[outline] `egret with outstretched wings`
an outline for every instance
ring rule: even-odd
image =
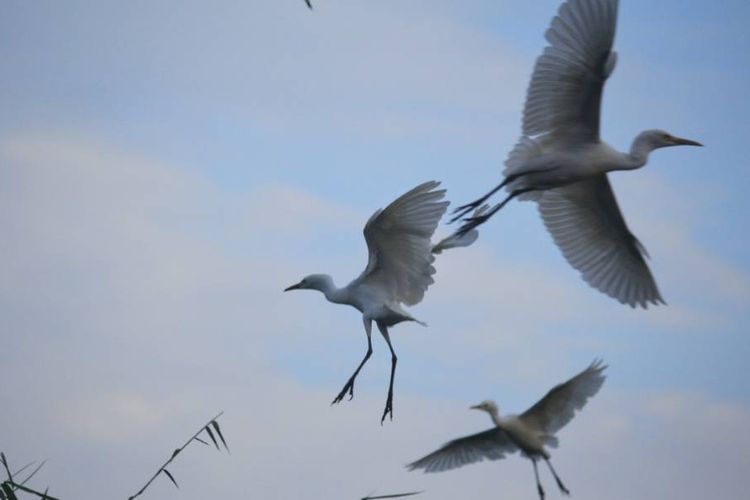
[[[522,136],[507,158],[503,182],[478,200],[458,208],[453,221],[460,219],[504,187],[510,194],[484,214],[467,218],[458,233],[469,231],[484,223],[513,198],[536,200],[544,223],[569,264],[581,273],[583,279],[593,287],[623,303],[633,307],[664,303],[653,277],[644,259],[648,253],[628,228],[618,206],[607,175],[611,171],[639,169],[645,165],[651,152],[658,148],[681,145],[702,146],[698,142],[673,136],[662,130],[648,130],[637,135],[628,153],[618,152],[600,139],[600,110],[604,84],[614,69],[617,57],[612,49],[617,21],[618,0],[569,0],[562,4],[545,36],[549,44],[537,60],[528,89],[522,123]]]
[[[545,446],[557,447],[558,441],[554,435],[572,420],[576,411],[581,409],[589,399],[599,391],[605,379],[603,372],[606,367],[599,361],[595,361],[588,368],[569,380],[553,388],[539,401],[521,415],[511,415],[500,417],[497,405],[492,401],[485,401],[470,408],[487,411],[496,426],[488,430],[451,441],[435,451],[407,466],[411,470],[422,469],[426,472],[441,472],[484,460],[498,460],[518,450],[532,462],[537,488],[540,498],[544,499],[544,490],[539,480],[537,461],[541,459],[547,464],[560,490],[566,494],[570,494],[557,474],[550,461],[550,455]]]

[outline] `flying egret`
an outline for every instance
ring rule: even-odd
[[[557,447],[558,443],[555,433],[572,420],[576,410],[580,410],[586,403],[588,399],[597,393],[605,380],[603,373],[606,366],[599,361],[594,361],[590,366],[568,381],[553,388],[539,401],[521,415],[511,415],[500,417],[498,408],[494,401],[485,401],[469,408],[487,412],[495,424],[494,428],[451,441],[432,453],[408,465],[409,470],[422,469],[427,473],[445,471],[483,460],[500,460],[507,454],[519,451],[532,461],[537,488],[540,498],[544,499],[544,490],[539,480],[537,461],[541,459],[546,462],[560,490],[565,494],[569,493],[550,462],[550,455],[545,446]]]
[[[388,327],[407,321],[414,321],[425,326],[402,308],[400,304],[415,305],[421,301],[427,288],[432,284],[434,254],[446,249],[471,245],[477,238],[477,231],[464,232],[460,235],[452,235],[433,246],[431,238],[449,203],[443,200],[445,190],[436,190],[440,183],[431,180],[416,187],[398,198],[385,208],[375,212],[365,225],[364,234],[369,253],[368,263],[362,274],[343,288],[337,288],[328,274],[312,274],[284,290],[309,289],[321,291],[329,302],[352,306],[361,312],[368,345],[364,358],[331,404],[340,403],[348,392],[352,400],[355,377],[372,354],[371,331],[373,320],[390,349],[392,357],[388,396],[381,420],[381,425],[389,413],[392,419],[393,384],[397,358],[390,339]],[[479,207],[479,215],[485,207]]]
[[[673,136],[663,130],[646,130],[636,137],[628,154],[617,151],[601,140],[599,134],[601,98],[605,81],[615,68],[616,54],[612,49],[616,26],[618,0],[569,0],[562,4],[545,36],[549,44],[537,60],[528,89],[523,116],[522,136],[507,158],[503,181],[483,197],[459,208],[452,222],[462,217],[505,186],[508,196],[483,215],[468,218],[458,232],[470,230],[485,222],[513,198],[536,200],[543,222],[566,259],[591,286],[631,307],[654,305],[664,302],[644,258],[648,256],[643,246],[629,230],[620,211],[607,176],[610,171],[638,169],[646,164],[650,152],[658,148],[681,145],[702,146],[698,142]]]

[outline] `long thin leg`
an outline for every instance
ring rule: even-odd
[[[537,459],[533,458],[531,459],[533,466],[534,472],[537,488],[540,498],[540,500],[544,500],[545,496],[545,493],[540,481],[537,466],[536,460]]]
[[[371,329],[372,323],[370,319],[363,318],[363,321],[367,337],[368,347],[367,351],[363,359],[353,374],[346,383],[341,391],[332,402],[331,405],[341,402],[348,391],[349,393],[349,400],[353,399],[353,392],[354,382],[358,374],[373,352],[371,338]]]
[[[556,472],[548,458],[544,459],[548,466],[553,476],[557,483],[558,487],[560,491],[567,495],[571,495],[569,491],[564,485],[559,477]]]
[[[390,419],[393,419],[392,405],[393,395],[393,389],[395,372],[397,361],[397,357],[391,343],[387,327],[382,322],[377,322],[378,329],[387,343],[392,355],[392,361],[390,378],[388,395],[384,411],[381,420],[381,425],[382,425],[387,415],[390,414]]]
[[[535,190],[535,188],[524,188],[512,192],[501,202],[494,206],[494,207],[484,214],[466,219],[464,224],[457,230],[457,235],[461,236],[489,220],[495,213],[501,209],[510,201],[521,194]]]
[[[453,211],[454,217],[449,222],[449,224],[454,222],[461,218],[472,210],[478,207],[498,191],[510,182],[510,177],[506,177],[500,184],[496,186],[490,191],[483,196],[469,203],[458,207]]]

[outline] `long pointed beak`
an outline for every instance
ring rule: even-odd
[[[293,285],[292,285],[284,289],[284,293],[285,292],[292,290],[299,289],[300,287],[300,283],[298,283]]]
[[[687,139],[675,137],[674,140],[674,144],[677,145],[683,145],[696,146],[703,147],[703,144],[699,143],[699,142]]]
[[[480,406],[481,405],[472,405],[474,406],[470,406],[469,409],[473,409],[477,410],[481,409]]]

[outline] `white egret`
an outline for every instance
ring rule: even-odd
[[[432,453],[408,465],[409,470],[422,469],[427,473],[445,471],[483,460],[496,460],[504,458],[508,454],[519,451],[532,461],[537,488],[540,498],[544,499],[544,490],[540,482],[536,462],[541,459],[546,462],[560,490],[565,494],[569,493],[550,462],[550,455],[544,446],[557,447],[558,441],[555,434],[572,420],[576,412],[586,404],[587,400],[598,392],[605,379],[602,371],[607,367],[599,361],[594,361],[588,368],[566,382],[553,388],[539,401],[521,415],[511,415],[500,417],[497,405],[492,401],[485,401],[470,408],[487,412],[496,426],[488,430],[451,441]]]
[[[607,176],[612,171],[637,169],[645,165],[650,152],[658,148],[681,145],[702,146],[698,142],[673,136],[661,130],[647,130],[636,137],[628,154],[617,151],[601,140],[599,135],[601,98],[605,81],[615,68],[616,54],[612,49],[616,26],[618,0],[570,0],[562,4],[545,36],[549,44],[537,60],[528,89],[523,116],[522,136],[507,158],[503,182],[475,202],[457,208],[455,222],[505,186],[509,195],[485,214],[467,219],[459,231],[468,231],[485,222],[514,197],[537,201],[542,220],[566,259],[591,286],[631,307],[664,303],[644,258],[648,256],[643,246],[629,230],[620,211]]]
[[[392,419],[393,384],[397,358],[390,340],[388,327],[407,321],[414,321],[423,325],[402,308],[400,304],[415,305],[421,301],[427,288],[434,282],[433,254],[446,249],[469,245],[477,239],[477,231],[471,231],[458,236],[454,234],[433,246],[430,240],[449,203],[443,200],[445,190],[436,190],[440,183],[432,181],[422,184],[399,197],[384,209],[378,210],[371,216],[363,230],[369,253],[368,263],[362,274],[343,288],[337,288],[328,274],[312,274],[284,290],[309,289],[321,291],[329,302],[352,306],[361,312],[368,345],[367,351],[364,358],[331,404],[339,403],[348,394],[352,399],[355,378],[372,353],[371,330],[373,320],[390,349],[392,358],[388,397],[381,420],[381,425],[389,413]]]

